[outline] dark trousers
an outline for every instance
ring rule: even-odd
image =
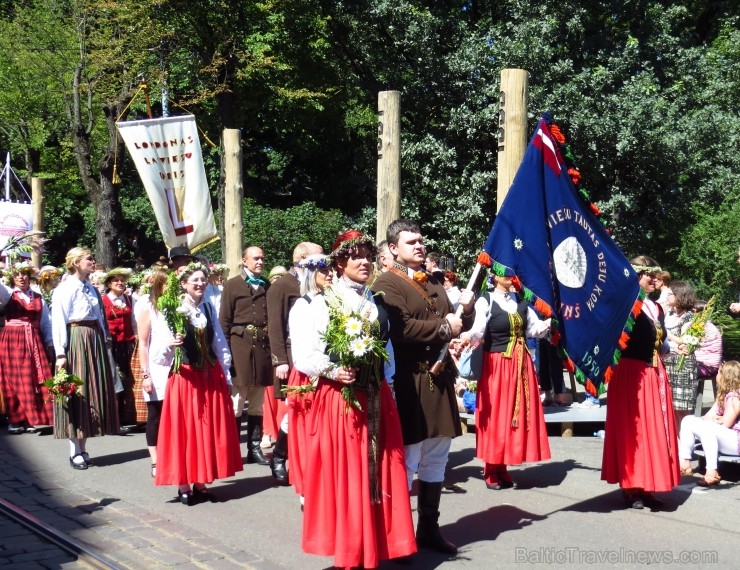
[[[148,411],[146,429],[146,442],[148,447],[154,447],[157,445],[159,428],[162,409],[163,405],[163,400],[153,401],[146,402]]]

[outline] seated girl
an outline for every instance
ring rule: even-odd
[[[704,477],[697,482],[701,486],[712,486],[720,484],[721,478],[717,470],[718,453],[740,455],[740,363],[736,361],[728,361],[720,366],[717,378],[717,397],[713,406],[703,417],[687,416],[681,421],[679,449],[680,465],[682,475],[693,475],[691,466],[692,448],[696,437],[701,443],[706,457],[706,471]]]

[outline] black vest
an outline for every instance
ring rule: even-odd
[[[516,313],[512,314],[508,313],[490,298],[489,302],[491,303],[491,310],[490,317],[487,323],[484,338],[484,350],[492,352],[510,353],[514,340],[519,337],[525,337],[526,335],[528,304],[525,300],[518,301]]]
[[[200,305],[200,308],[206,316],[207,322],[204,332],[198,332],[188,319],[186,323],[186,334],[182,346],[184,354],[183,362],[191,364],[198,368],[202,368],[205,356],[209,362],[213,362],[216,357],[212,347],[214,335],[214,331],[212,322],[213,318],[210,301],[206,301]],[[199,346],[198,335],[204,335],[203,348],[207,354],[202,354]]]
[[[627,346],[622,352],[622,357],[629,358],[642,361],[652,365],[654,356],[656,351],[660,352],[660,347],[665,337],[664,314],[662,307],[656,304],[658,311],[659,321],[656,323],[641,310],[635,321]]]

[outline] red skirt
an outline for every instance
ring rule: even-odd
[[[355,394],[364,411],[346,407],[338,382],[320,379],[311,412],[307,419],[303,488],[305,497],[303,520],[303,550],[308,553],[327,556],[334,555],[334,565],[338,567],[353,567],[376,568],[381,560],[406,556],[417,551],[411,512],[400,423],[394,400],[386,383],[382,383],[380,394],[380,417],[378,435],[378,479],[380,486],[380,503],[372,503],[371,498],[368,451],[368,392],[357,390]]]
[[[676,427],[670,385],[662,361],[656,368],[636,359],[621,358],[608,387],[608,399],[601,479],[611,483],[618,483],[623,489],[642,489],[648,492],[658,492],[669,491],[679,483],[680,477]]]
[[[53,376],[38,328],[29,323],[22,325],[15,325],[8,323],[0,332],[0,384],[1,396],[9,422],[14,424],[26,421],[32,426],[53,425],[53,404],[45,386],[40,384]]]
[[[196,483],[210,483],[214,480],[229,477],[243,469],[240,447],[235,428],[235,419],[231,397],[220,364],[206,364],[203,370],[197,370],[187,364],[181,365],[179,373],[172,373],[169,378],[162,410],[157,448],[158,457],[155,485],[182,485]]]
[[[507,358],[501,353],[484,352],[481,380],[477,383],[476,426],[476,456],[488,464],[516,465],[526,462],[537,462],[550,459],[551,455],[542,405],[539,396],[539,388],[536,373],[530,356],[522,342],[521,348],[515,347],[511,358]],[[523,350],[521,375],[518,374],[516,350]]]
[[[297,494],[303,495],[303,486],[305,457],[305,452],[307,448],[306,429],[306,419],[311,410],[314,394],[309,392],[287,396],[288,420],[289,429],[288,435],[289,481]],[[292,367],[288,379],[288,386],[298,386],[310,384],[310,379],[305,375]]]
[[[276,441],[280,428],[280,423],[287,412],[287,407],[284,400],[276,399],[274,395],[274,385],[265,387],[263,410],[263,434],[269,436]]]

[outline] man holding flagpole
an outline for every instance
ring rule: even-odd
[[[474,318],[473,307],[474,296],[470,290],[461,294],[462,319],[454,314],[440,277],[426,273],[422,268],[425,258],[424,240],[417,223],[408,219],[398,219],[390,224],[387,231],[388,246],[395,264],[377,279],[373,287],[388,310],[395,360],[394,390],[402,426],[409,489],[415,472],[419,474],[417,546],[448,554],[457,554],[457,547],[441,535],[438,522],[441,493],[451,440],[462,434],[454,389],[456,370],[446,350],[446,343],[459,336],[462,330],[471,326]],[[445,367],[435,375],[431,369],[442,355]]]

